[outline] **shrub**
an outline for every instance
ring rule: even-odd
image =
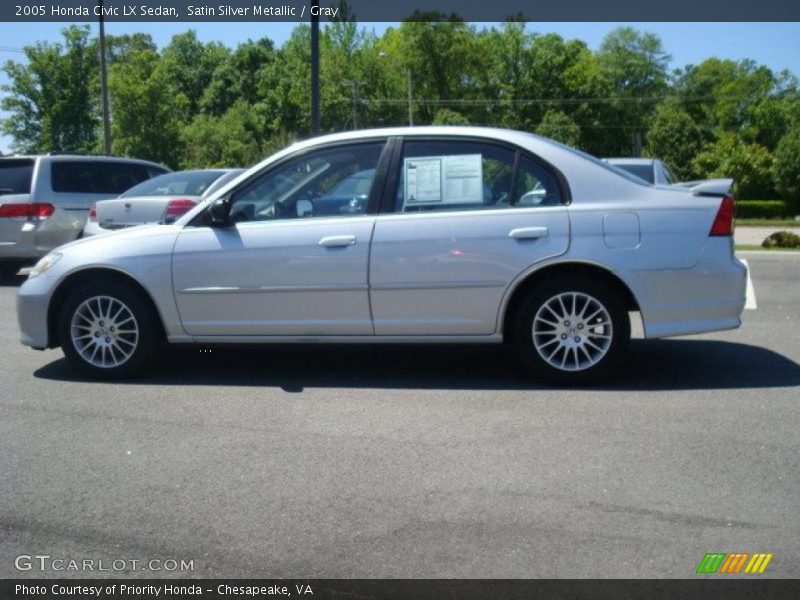
[[[773,197],[774,191],[772,172],[773,157],[766,148],[758,144],[745,142],[734,133],[726,132],[715,142],[706,146],[694,159],[693,168],[696,173],[707,178],[734,178],[736,194],[743,197]]]
[[[458,126],[467,126],[471,124],[468,119],[460,113],[451,109],[443,108],[436,112],[433,118],[432,125]]]
[[[702,141],[702,134],[690,115],[681,107],[669,104],[662,104],[657,107],[655,118],[647,133],[646,138],[645,152],[648,156],[660,158],[670,166],[680,181],[689,181],[693,176],[692,161],[701,149]]]
[[[548,110],[545,114],[542,120],[535,130],[537,134],[544,136],[574,147],[578,145],[580,140],[580,128],[572,118],[561,110]]]
[[[800,248],[800,236],[791,232],[785,231],[779,231],[770,235],[762,242],[762,246],[766,248]]]
[[[736,214],[737,218],[750,219],[781,219],[793,217],[793,203],[782,200],[737,200],[736,205]]]
[[[795,202],[795,207],[800,211],[800,127],[786,133],[779,142],[774,154],[774,163],[773,167],[776,187],[784,198]]]

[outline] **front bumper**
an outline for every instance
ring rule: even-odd
[[[17,296],[17,316],[21,334],[20,343],[38,349],[50,348],[56,340],[50,340],[48,333],[48,307],[54,287],[54,281],[45,275],[40,276],[29,279],[19,288]]]

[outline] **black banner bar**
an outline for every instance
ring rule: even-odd
[[[90,580],[1,580],[0,597],[5,600],[16,599],[54,600],[99,598],[105,600],[160,600],[166,598],[200,598],[211,600],[238,598],[370,600],[540,600],[556,599],[645,600],[674,599],[735,600],[740,598],[779,600],[800,598],[800,580],[774,580],[735,576],[727,578],[713,577],[682,580],[372,580],[141,580],[106,579]]]
[[[339,0],[328,0],[319,3],[321,21],[354,17],[361,22],[392,22],[415,18],[419,20],[435,20],[435,14],[456,15],[467,22],[502,21],[512,17],[541,22],[568,21],[632,22],[641,21],[800,21],[800,2],[793,0],[674,0],[668,2],[649,2],[638,0],[396,0],[387,3],[374,0],[347,0],[348,14],[343,14]],[[262,22],[273,21],[308,21],[312,4],[307,0],[105,0],[101,10],[96,0],[4,0],[0,5],[0,21],[48,21],[83,22],[96,21],[102,9],[106,21],[158,22],[201,21],[217,22],[224,21]]]

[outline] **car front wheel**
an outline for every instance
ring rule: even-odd
[[[59,325],[59,337],[62,348],[68,360],[83,373],[93,377],[110,379],[133,376],[152,364],[158,349],[160,328],[152,309],[139,293],[130,286],[120,283],[107,284],[84,285],[69,294],[60,314]]]
[[[522,306],[516,323],[515,340],[520,357],[536,376],[559,383],[586,383],[607,375],[616,367],[630,340],[630,324],[624,300],[614,288],[602,281],[588,282],[570,278],[558,278],[548,282],[533,291]]]

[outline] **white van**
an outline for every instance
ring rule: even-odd
[[[151,162],[134,159],[100,156],[56,155],[30,156],[15,155],[0,158],[0,268],[16,270],[21,264],[31,263],[54,248],[77,238],[84,227],[90,208],[94,202],[115,197],[129,188],[152,177],[168,172],[167,168]]]

